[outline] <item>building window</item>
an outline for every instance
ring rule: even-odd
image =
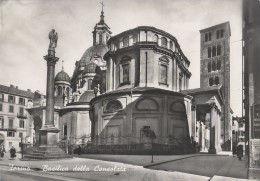
[[[221,55],[221,46],[219,44],[217,47],[217,55]]]
[[[92,88],[92,79],[89,79],[88,82],[88,90],[91,90]]]
[[[205,33],[205,42],[211,41],[211,32],[207,32],[209,33]]]
[[[165,84],[167,84],[167,66],[162,64],[160,66],[160,83]]]
[[[212,57],[215,57],[216,55],[216,46],[213,46],[212,49]]]
[[[67,96],[66,94],[67,98],[67,101],[69,101],[70,97],[70,90],[68,86],[66,89]]]
[[[224,29],[221,29],[221,37],[224,37]]]
[[[99,34],[99,44],[102,44],[102,34]]]
[[[117,86],[128,84],[130,84],[130,63],[131,57],[126,56],[124,57],[123,57],[119,64],[116,67],[116,82]]]
[[[219,85],[219,77],[217,75],[215,78],[215,85]]]
[[[173,43],[174,42],[170,41],[170,49],[173,49]]]
[[[129,81],[129,64],[124,64],[123,66],[122,64],[123,76],[123,83],[128,83]]]
[[[123,47],[125,47],[129,46],[129,38],[127,37],[126,36],[123,40]]]
[[[20,107],[19,112],[20,115],[24,115],[24,108],[22,107]]]
[[[220,33],[218,29],[216,32],[216,36],[218,40],[220,37]]]
[[[208,58],[212,57],[211,56],[211,47],[208,47]]]
[[[133,43],[136,43],[137,41],[137,35],[135,35],[137,34],[133,35]]]
[[[0,128],[4,128],[4,118],[2,117],[0,117]]]
[[[25,99],[23,98],[19,98],[19,104],[21,105],[25,105]]]
[[[167,47],[167,39],[164,37],[162,37],[161,40],[161,46],[166,47]]]
[[[153,42],[157,42],[158,44],[158,35],[154,35],[153,38]]]
[[[4,102],[4,94],[0,94],[0,102]]]
[[[159,84],[163,84],[168,85],[168,69],[169,61],[167,57],[166,56],[164,57],[159,58]]]
[[[13,128],[13,119],[9,119],[9,128]]]
[[[19,126],[20,128],[24,128],[24,120],[19,120]]]
[[[21,132],[19,132],[19,137],[22,138],[23,137],[23,133]]]
[[[62,95],[62,87],[60,86],[58,86],[58,96]]]
[[[9,94],[8,101],[10,103],[15,103],[15,97],[10,95]]]
[[[211,72],[211,62],[208,62],[208,72]]]
[[[14,106],[10,105],[9,108],[9,112],[12,113],[14,112]]]
[[[15,132],[11,131],[8,131],[7,133],[7,137],[15,137]],[[12,143],[10,141],[9,144],[10,146],[10,142],[12,146]]]
[[[3,107],[1,103],[0,106],[0,111],[3,111]]]
[[[216,71],[216,62],[214,62],[216,61],[212,62],[212,71]]]
[[[205,42],[209,41],[208,40],[208,33],[205,33]]]
[[[105,108],[104,112],[107,113],[111,113],[119,111],[123,109],[123,107],[120,101],[116,100],[112,100],[108,102]]]
[[[219,59],[217,62],[217,70],[221,70],[221,61]]]
[[[67,136],[67,125],[65,125],[67,124],[63,125],[63,135],[65,139]]]
[[[211,76],[209,79],[209,86],[213,86],[214,82],[213,78]]]

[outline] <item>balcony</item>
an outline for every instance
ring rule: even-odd
[[[7,127],[0,127],[0,131],[17,131],[17,127],[11,126]]]
[[[17,113],[17,116],[18,118],[27,119],[27,114],[23,114],[25,113],[21,114],[23,113]]]

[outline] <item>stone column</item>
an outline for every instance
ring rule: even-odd
[[[214,119],[215,119],[214,111],[215,113],[215,104],[213,103],[211,104],[210,117],[210,144],[209,153],[214,154],[216,154],[215,139],[215,132],[216,130],[215,123]],[[214,123],[212,122],[214,121]]]
[[[49,34],[50,43],[48,51],[48,55],[44,56],[44,58],[47,62],[47,76],[46,97],[46,120],[44,126],[41,128],[40,133],[40,142],[41,146],[49,146],[56,145],[58,141],[57,133],[59,132],[59,129],[55,127],[54,122],[54,81],[55,65],[59,58],[55,57],[55,48],[57,44],[57,32],[55,35],[55,30],[52,30]]]

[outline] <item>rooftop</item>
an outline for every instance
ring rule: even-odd
[[[10,85],[10,87],[4,85],[0,85],[0,92],[1,92],[13,95],[22,96],[22,97],[31,98],[31,100],[34,96],[34,94],[35,93],[31,92],[32,91],[28,89],[27,91],[18,89],[17,85],[16,87],[12,85]]]

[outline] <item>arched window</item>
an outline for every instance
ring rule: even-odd
[[[129,81],[129,64],[124,64],[122,65],[123,75],[123,83],[128,83]]]
[[[214,62],[216,61],[212,62],[212,71],[216,71],[216,62]]]
[[[130,65],[131,57],[125,56],[124,56],[120,62],[116,67],[116,82],[117,86],[121,86],[123,85],[130,84]]]
[[[158,44],[158,35],[154,35],[153,40],[153,42],[157,42]]]
[[[217,55],[221,55],[221,46],[219,44],[217,47]]]
[[[170,43],[170,49],[173,49],[173,44],[171,40]]]
[[[58,86],[58,96],[62,95],[62,87],[60,86]]]
[[[211,56],[211,47],[208,47],[208,58],[212,57]]]
[[[136,43],[137,41],[137,35],[135,35],[137,34],[133,35],[133,43]]]
[[[221,70],[221,61],[219,59],[217,62],[217,70]]]
[[[216,56],[216,46],[213,46],[212,49],[212,57]]]
[[[206,33],[205,36],[205,42],[209,41],[208,40],[208,33]]]
[[[70,90],[68,86],[66,89],[67,96],[67,100],[69,100],[70,96]]]
[[[92,84],[92,79],[89,79],[88,82],[88,90],[89,90],[93,89],[91,88]]]
[[[161,46],[166,47],[167,47],[167,39],[164,37],[162,37],[161,40]]]
[[[221,38],[220,37],[220,33],[219,30],[217,30],[216,35],[217,39]]]
[[[129,46],[129,38],[127,37],[126,36],[123,40],[123,47],[125,47]]]
[[[224,29],[221,29],[221,37],[224,37]]]
[[[117,100],[111,100],[111,102],[110,100],[106,106],[105,111],[105,112],[110,113],[116,112],[122,110],[123,108],[122,104]]]
[[[215,78],[215,85],[219,85],[219,77],[217,75]]]
[[[102,34],[99,34],[99,44],[102,44]]]
[[[214,83],[214,81],[212,77],[210,77],[209,80],[209,86],[212,86]]]
[[[208,72],[211,72],[211,62],[208,62]]]

